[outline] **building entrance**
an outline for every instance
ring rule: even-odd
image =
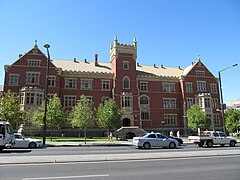
[[[130,119],[126,118],[124,118],[123,121],[123,126],[126,127],[127,126],[131,126]]]

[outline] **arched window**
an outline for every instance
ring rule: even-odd
[[[130,89],[130,79],[128,77],[124,77],[123,80],[123,89]]]
[[[144,105],[149,104],[149,100],[147,96],[142,96],[140,99],[140,104],[146,104]]]

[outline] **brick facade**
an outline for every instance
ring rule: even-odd
[[[137,42],[135,38],[133,44],[120,44],[116,36],[113,44],[110,48],[110,63],[104,63],[98,62],[98,56],[95,54],[95,61],[89,62],[86,60],[51,60],[49,71],[49,87],[48,89],[49,97],[56,93],[61,99],[64,108],[68,110],[75,104],[82,94],[87,96],[93,101],[95,108],[107,98],[114,98],[123,112],[122,121],[123,126],[137,126],[146,130],[163,130],[167,131],[174,130],[179,130],[183,131],[187,129],[187,120],[186,116],[187,108],[194,104],[199,104],[208,116],[213,128],[218,129],[222,129],[221,113],[216,109],[219,109],[219,99],[218,80],[207,68],[201,61],[199,56],[196,62],[185,68],[171,68],[163,66],[148,66],[137,64]],[[9,90],[20,95],[22,109],[27,110],[32,107],[37,106],[41,103],[43,99],[46,77],[47,58],[38,47],[36,42],[34,46],[30,51],[25,54],[20,56],[12,65],[5,65],[5,71],[4,92]]]

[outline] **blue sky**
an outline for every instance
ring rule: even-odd
[[[199,53],[202,61],[217,78],[219,71],[238,62],[239,66],[227,70],[222,73],[222,78],[224,102],[228,103],[232,100],[240,99],[240,34],[240,0],[142,0],[50,0],[0,0],[0,84],[3,84],[4,78],[4,65],[11,64],[18,58],[18,54],[28,52],[33,46],[36,39],[40,49],[45,52],[43,45],[48,42],[51,46],[50,51],[52,59],[86,59],[93,61],[95,52],[99,54],[99,61],[105,62],[109,62],[109,47],[113,40],[116,34],[120,43],[131,44],[135,36],[137,38],[138,46],[138,62],[145,65],[162,64],[169,67],[186,67],[196,60]]]

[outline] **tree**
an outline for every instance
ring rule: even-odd
[[[20,106],[19,97],[15,96],[10,90],[8,92],[3,95],[0,99],[0,119],[3,120],[8,120],[12,123],[20,124],[23,123],[24,118],[23,115],[23,111],[21,111]]]
[[[188,109],[187,113],[188,123],[188,127],[194,130],[197,130],[199,128],[205,130],[205,129],[209,129],[211,124],[209,120],[210,119],[207,119],[205,114],[202,110],[198,105],[194,105],[189,109]]]
[[[118,108],[116,102],[112,99],[108,99],[110,100],[103,101],[105,102],[101,104],[98,106],[97,117],[97,122],[100,127],[108,129],[108,134],[110,130],[110,129],[117,128],[121,127],[121,118],[122,114],[120,109]]]
[[[52,132],[53,128],[60,128],[64,127],[67,119],[66,116],[66,114],[63,108],[62,107],[61,102],[58,96],[56,95],[55,94],[53,98],[49,100],[47,112],[46,122],[46,126],[51,129],[51,141],[52,139]],[[45,102],[43,102],[41,106],[35,111],[33,119],[33,124],[34,124],[38,127],[43,127],[44,123],[43,122],[45,106]]]
[[[80,127],[78,128],[84,129],[84,133],[85,145],[86,143],[86,135],[87,129],[94,126],[95,124],[95,111],[93,105],[86,96],[82,95],[80,98],[80,99],[76,105],[73,108],[70,114],[70,123],[71,123],[73,127]]]
[[[240,126],[240,111],[236,109],[232,108],[230,108],[226,110],[224,114],[225,116],[225,125],[227,130],[232,133],[235,132],[237,132],[239,130]]]

